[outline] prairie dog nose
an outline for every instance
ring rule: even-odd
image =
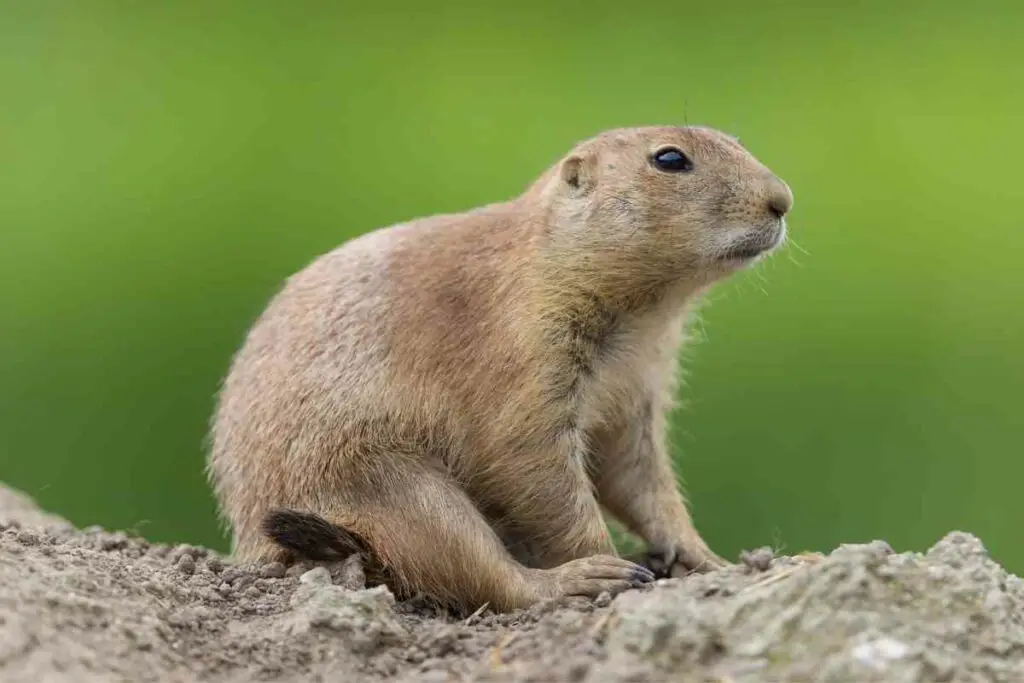
[[[769,181],[768,194],[768,206],[770,211],[779,218],[783,217],[791,211],[793,203],[793,196],[792,192],[786,183],[776,177],[772,177]]]

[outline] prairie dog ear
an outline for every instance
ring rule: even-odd
[[[569,188],[571,193],[575,195],[583,195],[589,192],[596,184],[596,160],[593,153],[576,153],[571,155],[563,161],[560,170],[560,176],[562,180]]]

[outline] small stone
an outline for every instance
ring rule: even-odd
[[[299,577],[310,569],[311,565],[303,562],[299,562],[288,567],[286,571],[286,577]]]
[[[39,540],[37,535],[31,531],[27,530],[21,530],[16,537],[18,542],[24,545],[34,545],[38,544]]]
[[[311,584],[307,582],[300,585],[291,598],[293,609],[287,628],[291,634],[307,633],[311,631],[324,630],[345,633],[346,646],[356,652],[371,653],[385,647],[410,645],[408,633],[394,611],[395,598],[385,586],[359,591],[348,591],[340,586]],[[316,569],[303,576],[317,575]],[[325,574],[320,574],[320,581]]]
[[[766,546],[750,551],[745,550],[740,553],[740,558],[744,565],[752,570],[760,572],[766,571],[770,568],[774,558],[774,552],[771,547]]]
[[[942,561],[954,560],[956,565],[960,565],[966,559],[972,556],[987,557],[987,550],[979,538],[968,533],[955,531],[947,534],[926,552],[929,557]]]
[[[100,541],[100,549],[106,551],[121,550],[127,547],[129,543],[129,537],[123,532],[115,532],[105,536]]]
[[[548,598],[539,601],[530,606],[526,612],[527,616],[532,620],[537,620],[546,615],[556,611],[563,606],[564,600],[560,598]]]
[[[182,574],[191,574],[195,571],[196,565],[194,558],[189,554],[182,554],[178,559],[176,563],[176,567]]]
[[[953,679],[956,672],[956,660],[946,653],[938,652],[926,652],[923,657],[926,669],[930,671],[931,680],[937,683],[944,683]]]
[[[885,563],[891,554],[891,548],[886,544],[875,543],[856,544],[852,543],[839,545],[830,555],[834,560],[849,560],[859,563],[863,563],[873,570]]]
[[[283,563],[279,562],[270,562],[270,563],[263,565],[260,571],[260,577],[267,579],[276,579],[285,577],[286,573],[286,569]]]
[[[179,544],[169,551],[168,556],[171,562],[176,562],[178,558],[184,555],[190,555],[193,559],[206,557],[207,552],[205,549],[187,544]]]
[[[220,558],[215,556],[210,556],[206,561],[206,565],[209,570],[214,573],[217,574],[221,573],[224,570],[225,566],[223,562]]]
[[[215,584],[219,582],[219,578],[206,566],[205,562],[197,562],[197,566],[195,572],[195,576],[200,577],[205,580],[204,583],[213,583]]]
[[[902,642],[888,637],[883,637],[875,640],[859,644],[852,649],[852,657],[865,666],[878,670],[884,670],[889,663],[907,657],[910,653],[910,648]]]
[[[357,554],[352,554],[344,562],[340,571],[339,582],[345,588],[351,590],[363,590],[366,586],[366,578],[362,558]]]
[[[612,599],[612,595],[607,591],[603,591],[605,592],[600,593],[594,601],[594,606],[601,608],[606,607],[611,604]]]
[[[312,585],[331,585],[332,581],[330,573],[325,567],[316,567],[301,575],[299,579],[301,583]]]
[[[893,555],[895,552],[889,543],[883,540],[875,540],[867,545],[880,554],[888,556],[889,555]]]
[[[569,681],[576,682],[580,682],[585,680],[590,670],[590,663],[586,661],[579,661],[570,665],[566,674]]]
[[[155,558],[162,558],[167,557],[170,552],[170,548],[166,546],[160,545],[155,545],[157,546],[152,546],[148,549],[147,554]]]
[[[157,596],[163,596],[166,592],[163,586],[157,582],[152,580],[149,580],[142,584],[143,589]]]
[[[234,580],[231,584],[236,591],[249,587],[256,581],[255,577],[251,574],[241,574],[234,579]]]

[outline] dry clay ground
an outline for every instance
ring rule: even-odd
[[[28,497],[0,486],[0,682],[15,683],[118,681],[602,681],[719,681],[723,682],[832,681],[867,683],[874,681],[1024,681],[1024,583],[990,559],[978,538],[951,532],[926,553],[895,553],[883,542],[841,547],[828,555],[756,560],[707,575],[668,580],[615,597],[546,604],[512,615],[477,614],[465,619],[434,613],[419,604],[396,604],[385,588],[363,589],[358,566],[284,569],[281,565],[232,566],[207,549],[161,546],[118,532],[73,528],[67,522],[39,511]]]

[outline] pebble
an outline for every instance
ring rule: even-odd
[[[767,571],[771,567],[774,557],[774,552],[771,547],[765,546],[751,551],[745,550],[741,552],[740,559],[750,569],[761,572]]]
[[[226,567],[221,574],[221,578],[225,583],[234,584],[239,579],[242,573],[237,567]]]
[[[363,590],[366,586],[366,582],[365,571],[362,559],[359,555],[354,554],[346,558],[342,566],[340,574],[340,582],[342,586],[349,590]]]
[[[195,571],[196,565],[195,560],[191,554],[181,554],[176,563],[176,566],[179,571],[185,574],[191,574]]]
[[[272,562],[262,566],[260,573],[260,577],[267,579],[276,579],[285,577],[286,573],[286,567],[280,562]]]
[[[290,565],[286,571],[286,577],[298,577],[300,576],[311,568],[310,564],[300,562]]]
[[[17,535],[18,542],[24,545],[36,545],[39,541],[38,536],[30,530],[22,530]]]
[[[115,532],[102,538],[100,542],[100,548],[105,551],[121,550],[126,548],[129,544],[129,537],[123,532]]]
[[[332,578],[329,571],[324,567],[316,567],[300,575],[299,582],[312,585],[332,585]]]
[[[867,545],[880,554],[888,556],[889,555],[893,555],[895,552],[889,543],[883,540],[875,540]]]
[[[157,596],[163,596],[166,592],[164,588],[161,584],[157,582],[152,580],[148,580],[142,584],[143,589]]]

